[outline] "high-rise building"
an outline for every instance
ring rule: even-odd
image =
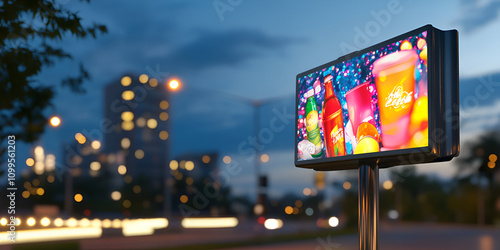
[[[107,154],[116,157],[115,169],[113,181],[118,185],[139,179],[147,180],[154,193],[163,194],[165,183],[165,169],[167,167],[169,128],[169,102],[167,90],[163,88],[155,78],[150,78],[145,74],[138,76],[128,74],[112,82],[105,87],[104,98],[104,118],[111,129],[104,131],[104,140],[103,144],[104,150]],[[164,197],[158,197],[158,201]]]

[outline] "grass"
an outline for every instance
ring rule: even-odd
[[[325,230],[314,232],[296,233],[283,235],[265,236],[256,237],[252,239],[238,241],[232,242],[224,242],[201,244],[197,244],[164,248],[154,248],[157,250],[162,250],[177,249],[181,250],[198,249],[218,249],[231,248],[263,245],[280,243],[305,240],[328,237],[329,236],[343,235],[348,234],[357,233],[357,229],[353,228],[354,229],[344,229],[340,231]]]
[[[78,241],[62,241],[64,242],[59,242],[39,243],[35,243],[23,244],[15,245],[11,248],[14,250],[76,250],[80,249]]]

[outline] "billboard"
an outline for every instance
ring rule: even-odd
[[[355,52],[323,65],[297,75],[296,82],[296,119],[295,162],[296,166],[327,170],[356,168],[359,164],[376,162],[382,167],[400,164],[428,162],[448,159],[458,154],[458,33],[454,31],[441,31],[428,25],[360,51]],[[450,138],[443,137],[437,138],[437,134],[444,134]]]

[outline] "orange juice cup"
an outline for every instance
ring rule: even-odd
[[[418,56],[415,50],[406,50],[392,53],[382,57],[374,62],[373,67],[373,73],[377,91],[380,116],[382,144],[385,148],[392,149],[398,149],[407,146],[410,138],[409,129],[410,116],[414,101],[414,96],[415,82],[414,75],[415,65],[418,59]]]

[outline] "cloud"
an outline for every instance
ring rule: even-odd
[[[459,19],[457,20],[459,24],[463,29],[464,32],[472,32],[492,22],[498,18],[500,14],[500,1],[496,0],[488,1],[475,0],[477,1],[462,1],[463,8],[462,13]]]
[[[198,37],[194,40],[180,47],[168,56],[168,64],[182,70],[193,70],[197,71],[220,66],[232,66],[240,64],[252,58],[263,55],[268,52],[282,52],[284,48],[295,43],[303,41],[299,39],[283,37],[276,37],[270,36],[259,30],[249,29],[239,29],[237,30],[219,31],[215,32],[205,31],[199,31]]]

